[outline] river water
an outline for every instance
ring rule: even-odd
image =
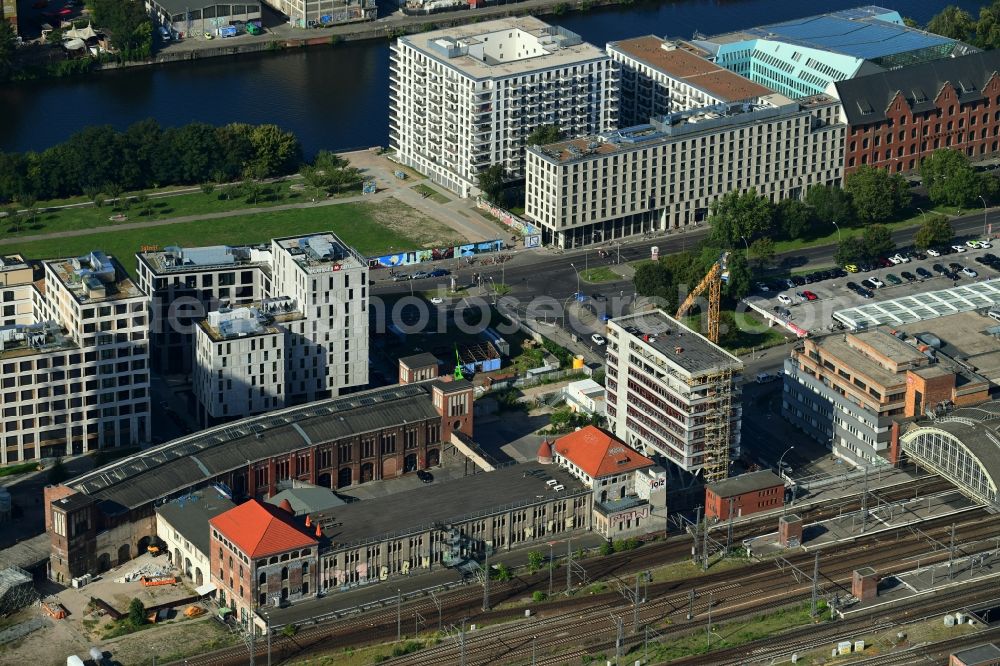
[[[320,149],[340,150],[388,144],[388,102],[389,50],[387,42],[368,42],[334,47],[314,47],[289,53],[236,56],[100,73],[78,80],[55,80],[9,85],[0,89],[0,151],[42,150],[88,125],[109,123],[120,128],[150,116],[167,126],[199,121],[220,125],[230,122],[275,123],[297,133],[308,155]],[[829,0],[814,4],[785,0],[678,0],[619,8],[608,8],[547,19],[581,34],[585,40],[602,46],[608,41],[645,34],[690,37],[694,31],[711,34],[799,17],[806,14],[863,5],[863,0]],[[923,24],[947,3],[942,0],[897,0],[897,5],[886,3]],[[979,2],[961,0],[956,4],[976,13]]]

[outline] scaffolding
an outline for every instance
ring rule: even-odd
[[[706,396],[710,399],[709,408],[706,412],[706,417],[702,473],[705,484],[722,480],[728,477],[731,430],[734,368],[718,368],[705,375],[701,375],[690,380],[689,384],[708,385]]]

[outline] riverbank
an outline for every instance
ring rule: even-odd
[[[156,57],[147,61],[103,64],[99,69],[121,69],[236,55],[260,53],[278,53],[319,46],[334,46],[344,43],[379,41],[389,41],[401,36],[454,26],[513,16],[534,15],[564,15],[570,12],[584,12],[596,7],[634,4],[634,0],[525,0],[518,3],[413,16],[397,13],[373,22],[343,24],[322,29],[306,30],[281,26],[260,37],[242,36],[237,40],[208,40],[193,38],[167,46],[157,53]]]

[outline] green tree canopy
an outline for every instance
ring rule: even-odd
[[[849,226],[854,222],[855,214],[850,197],[840,188],[828,185],[815,185],[808,189],[806,196],[806,204],[811,207],[813,215],[821,231],[835,224],[841,227]]]
[[[976,32],[976,22],[968,12],[954,5],[948,5],[931,19],[927,25],[926,31],[936,34],[965,42],[972,42]]]
[[[895,251],[895,244],[891,237],[891,232],[889,228],[883,225],[878,224],[874,224],[865,228],[862,235],[862,239],[866,252],[866,258],[870,260],[879,257],[887,256]]]
[[[765,237],[755,240],[749,247],[749,253],[750,257],[756,264],[758,268],[762,269],[773,261],[776,253],[775,244],[770,238]]]
[[[834,255],[834,261],[839,265],[855,264],[867,261],[867,253],[863,242],[860,237],[848,237],[839,243]]]
[[[900,174],[890,174],[885,170],[863,164],[858,170],[846,177],[844,190],[849,194],[859,220],[866,223],[885,222],[896,216],[909,205],[910,197],[908,184]]]
[[[774,220],[775,232],[785,239],[794,239],[802,237],[809,228],[812,220],[812,212],[807,204],[797,199],[781,199],[774,209]]]
[[[729,258],[727,267],[729,274],[725,287],[726,295],[730,298],[735,301],[743,298],[749,294],[751,289],[752,275],[747,261],[744,255],[737,253],[732,253]]]
[[[959,207],[968,207],[976,204],[979,197],[990,195],[995,187],[995,179],[988,175],[976,173],[964,152],[952,149],[939,149],[921,161],[920,174],[929,196],[934,203],[951,205]]]
[[[733,190],[712,203],[709,221],[712,226],[712,240],[726,247],[736,247],[743,244],[742,237],[749,242],[770,232],[774,208],[768,199],[757,194],[756,190],[752,188],[743,194]]]
[[[9,22],[5,21],[0,21],[0,81],[6,81],[10,79],[15,71],[16,45],[17,35]]]
[[[921,249],[949,245],[954,237],[954,233],[951,223],[945,216],[939,215],[932,215],[917,231],[914,242],[916,247]]]
[[[146,622],[145,609],[143,602],[137,598],[133,598],[129,604],[128,609],[128,622],[136,627],[143,625]]]
[[[499,164],[494,164],[489,167],[478,174],[478,185],[485,199],[499,206],[503,195],[505,178],[506,174],[503,166]]]
[[[528,136],[526,140],[526,145],[545,145],[558,142],[563,139],[563,133],[557,125],[546,124],[536,127]]]
[[[994,0],[991,4],[982,6],[975,27],[975,44],[985,49],[994,49],[1000,47],[1000,1]]]
[[[144,60],[150,58],[152,46],[152,23],[142,3],[135,0],[91,0],[87,5],[93,9],[94,23],[110,32],[112,45],[118,49],[120,58],[129,61]]]

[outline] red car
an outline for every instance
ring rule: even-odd
[[[877,260],[880,267],[891,267],[894,265],[888,258],[882,257]]]
[[[818,299],[818,296],[814,293],[810,291],[807,290],[802,292],[802,295],[809,301],[813,301]]]

